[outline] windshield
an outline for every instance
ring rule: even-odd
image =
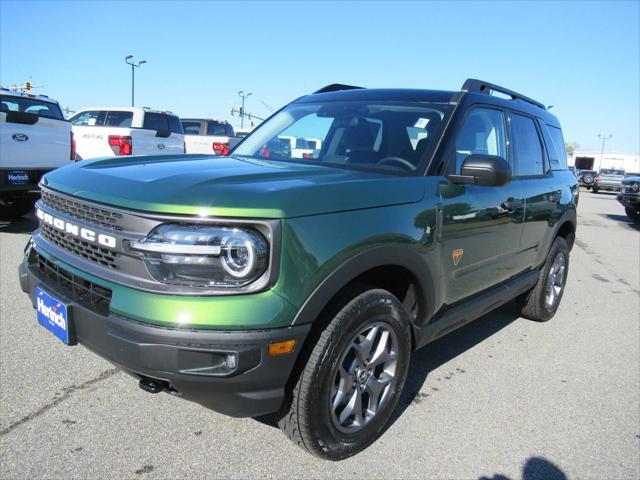
[[[445,115],[449,113],[451,106],[437,104],[347,101],[343,102],[307,103],[291,104],[262,125],[237,147],[233,155],[254,157],[273,160],[305,162],[338,166],[411,173],[420,171],[431,154],[443,127]]]

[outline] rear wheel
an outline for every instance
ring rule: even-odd
[[[29,212],[33,207],[36,199],[29,197],[7,197],[5,198],[0,198],[0,218],[5,219],[15,219],[21,217]]]
[[[597,194],[598,192],[599,194],[599,189],[598,187],[594,185],[592,188],[592,192]]]
[[[636,207],[625,207],[625,212],[628,217],[636,222],[640,222],[640,206]]]
[[[569,250],[567,242],[562,237],[557,237],[554,241],[548,255],[546,262],[540,272],[538,281],[535,287],[529,292],[518,299],[521,306],[521,316],[536,321],[544,322],[550,320],[555,314],[562,298],[567,278],[569,263]]]
[[[395,296],[382,289],[363,289],[342,300],[324,322],[328,322],[315,344],[309,348],[301,364],[282,408],[278,415],[280,428],[292,441],[316,456],[330,460],[341,460],[351,456],[366,448],[379,437],[396,407],[406,376],[410,358],[411,340],[409,320],[404,308]]]

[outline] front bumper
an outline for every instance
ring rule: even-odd
[[[103,357],[134,377],[145,380],[152,379],[166,391],[224,414],[237,417],[257,416],[277,411],[284,398],[284,389],[297,357],[311,326],[305,325],[267,330],[223,331],[169,328],[137,322],[115,314],[107,309],[102,311],[87,304],[86,296],[76,296],[78,289],[89,288],[90,283],[74,274],[58,270],[54,274],[33,263],[36,252],[30,252],[18,269],[22,290],[29,295],[35,306],[34,290],[37,285],[43,288],[68,305],[70,332],[75,340],[93,352]],[[295,352],[280,356],[269,356],[267,351],[269,343],[296,339]]]

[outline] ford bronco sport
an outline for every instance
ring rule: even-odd
[[[505,88],[469,79],[460,91],[369,89],[334,84],[286,105],[241,142],[228,157],[198,156],[112,158],[82,161],[47,174],[42,181],[42,197],[37,206],[38,227],[27,247],[19,273],[22,289],[30,295],[40,323],[68,345],[79,343],[130,373],[147,392],[168,392],[231,416],[258,416],[274,413],[285,435],[309,452],[332,461],[349,457],[370,445],[385,429],[401,393],[413,351],[515,298],[524,318],[545,322],[555,315],[563,294],[576,227],[577,180],[568,169],[559,121],[537,102]],[[292,158],[290,151],[269,147],[282,136],[320,139],[322,147],[309,158]]]

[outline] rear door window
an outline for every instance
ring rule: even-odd
[[[513,174],[515,177],[532,176],[544,175],[544,163],[542,147],[540,142],[540,138],[533,119],[517,114],[510,114],[512,134],[515,148],[515,161],[513,167]]]
[[[208,122],[208,124],[207,135],[216,136],[227,136],[227,132],[225,128],[225,124],[224,124],[217,122]]]
[[[168,131],[182,134],[183,130],[182,125],[177,116],[149,112],[145,112],[143,125],[143,129],[162,131]]]
[[[106,117],[105,122],[105,126],[122,127],[131,127],[132,122],[133,114],[132,112],[122,111],[108,111]]]
[[[189,135],[200,135],[201,126],[201,122],[191,121],[183,121],[182,124],[184,132],[184,134]]]
[[[107,111],[84,111],[86,112],[81,112],[73,116],[70,120],[73,125],[80,126],[104,126]]]

